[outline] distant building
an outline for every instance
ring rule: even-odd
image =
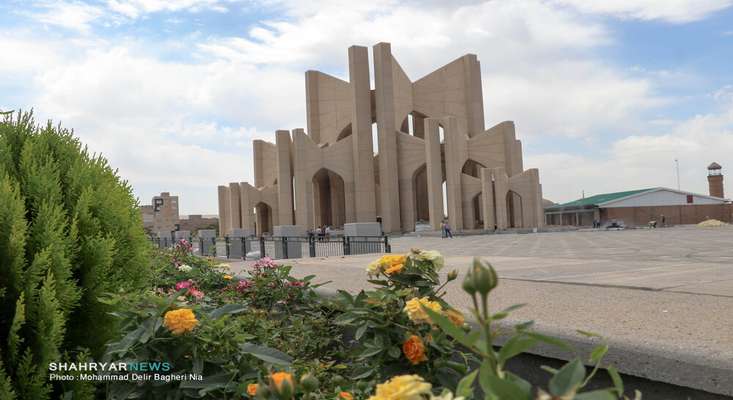
[[[697,194],[684,191],[660,187],[602,194],[586,197],[570,202],[545,207],[545,219],[547,225],[592,226],[595,220],[604,225],[615,221],[628,226],[636,226],[647,225],[651,220],[661,223],[663,218],[666,224],[695,224],[708,219],[715,219],[729,223],[733,223],[733,204],[724,197],[722,167],[715,161],[708,166],[709,195]]]
[[[178,230],[185,231],[190,231],[193,236],[201,229],[214,229],[218,231],[218,216],[214,215],[207,215],[193,214],[191,215],[182,215],[179,220],[178,225]]]
[[[203,215],[199,214],[179,216],[179,201],[178,196],[171,196],[169,192],[164,192],[157,196],[153,197],[150,205],[142,205],[140,209],[144,227],[149,233],[161,236],[170,236],[171,232],[176,231],[190,231],[193,235],[200,229],[218,229],[218,217],[215,215]]]

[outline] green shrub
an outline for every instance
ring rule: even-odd
[[[120,179],[104,158],[90,154],[68,130],[48,124],[44,126],[36,125],[31,113],[19,113],[14,117],[7,114],[0,124],[0,301],[0,344],[2,363],[0,370],[0,398],[43,399],[61,391],[74,390],[76,398],[90,391],[79,384],[54,388],[47,381],[49,361],[73,361],[101,355],[106,341],[115,336],[114,322],[108,314],[110,308],[97,300],[104,292],[140,288],[147,284],[149,271],[148,247],[135,198],[129,185]],[[83,352],[80,348],[88,348],[90,353]]]

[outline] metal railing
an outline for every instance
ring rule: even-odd
[[[194,254],[205,256],[218,256],[233,259],[255,259],[267,256],[276,259],[340,256],[381,253],[391,253],[391,247],[388,236],[327,237],[313,236],[291,237],[251,237],[200,238],[195,240],[187,239],[192,243]],[[178,241],[168,237],[151,237],[152,244],[159,248],[172,248]]]

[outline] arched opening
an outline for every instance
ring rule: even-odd
[[[325,226],[338,227],[343,227],[345,220],[345,189],[343,179],[336,173],[322,167],[312,178],[313,188],[313,193],[314,221],[315,227]]]
[[[479,228],[483,228],[484,221],[483,210],[482,203],[483,205],[482,194],[480,191],[473,199],[472,203],[474,219],[473,224],[473,228],[475,229]]]
[[[507,222],[510,228],[518,228],[523,227],[523,215],[522,200],[521,196],[517,193],[512,190],[508,191],[506,196],[507,216]]]
[[[272,210],[270,206],[263,202],[261,202],[256,204],[254,208],[255,216],[255,229],[256,235],[261,236],[269,234],[272,235]]]
[[[462,168],[462,173],[476,178],[480,178],[480,169],[485,167],[485,166],[469,158],[464,164]]]
[[[416,222],[429,222],[429,212],[428,189],[427,172],[426,165],[424,164],[419,168],[417,169],[413,175],[412,183],[413,187],[415,216]]]
[[[352,126],[350,122],[346,127],[344,127],[337,137],[337,141],[341,140],[352,135]]]
[[[409,134],[416,137],[424,138],[424,123],[426,116],[423,114],[416,111],[412,111],[404,118],[400,128],[401,131]]]

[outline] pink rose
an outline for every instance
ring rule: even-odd
[[[191,280],[187,280],[185,281],[181,281],[177,283],[176,282],[175,288],[177,291],[183,289],[189,288],[192,286],[193,282]]]

